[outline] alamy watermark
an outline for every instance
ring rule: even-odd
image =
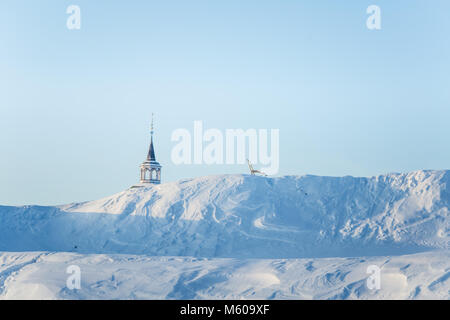
[[[381,28],[381,10],[379,6],[375,5],[371,5],[366,9],[366,13],[370,15],[367,19],[366,21],[366,25],[369,30],[380,30]]]
[[[72,290],[77,289],[81,289],[81,270],[79,266],[75,265],[71,265],[66,269],[66,273],[71,275],[67,278],[66,283],[66,285],[68,289]]]
[[[369,5],[366,10],[366,13],[369,15],[366,21],[366,25],[369,30],[381,30],[381,8],[377,5]],[[79,30],[81,27],[81,11],[80,6],[72,4],[68,6],[65,13],[71,15],[67,19],[66,23],[66,27],[70,30]]]
[[[172,148],[171,157],[172,162],[177,165],[184,164],[225,164],[229,165],[238,164],[245,164],[247,158],[253,163],[265,166],[260,169],[269,175],[274,175],[278,173],[279,167],[279,129],[270,129],[270,137],[268,129],[226,129],[224,132],[215,128],[204,129],[202,121],[198,120],[194,122],[192,135],[188,129],[182,128],[177,129],[172,132],[171,140],[177,144]]]
[[[367,288],[370,290],[379,290],[381,287],[381,268],[376,265],[369,265],[366,270],[366,273],[371,275],[367,278],[366,282]]]
[[[79,30],[81,27],[81,10],[79,6],[77,5],[71,5],[67,7],[66,12],[66,13],[71,15],[67,18],[66,25],[69,30]]]

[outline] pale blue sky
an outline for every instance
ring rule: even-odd
[[[284,1],[238,0],[216,1],[32,1],[2,0],[0,5],[0,204],[56,204],[94,199],[120,191],[137,182],[139,165],[147,154],[151,112],[156,114],[156,154],[163,166],[163,181],[212,174],[248,172],[246,166],[172,165],[170,158],[172,131],[178,128],[192,129],[194,120],[203,120],[205,128],[280,128],[280,174],[300,174],[369,176],[391,172],[403,172],[420,169],[448,169],[450,160],[450,88],[450,1],[391,1]],[[366,28],[366,8],[372,4],[381,6],[382,30],[372,32]],[[67,30],[65,10],[71,3],[81,7],[81,30]]]

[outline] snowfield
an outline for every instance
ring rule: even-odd
[[[132,188],[103,199],[54,207],[33,206],[11,207],[0,205],[0,299],[28,298],[41,299],[427,299],[450,299],[449,205],[450,201],[450,171],[417,171],[406,174],[389,174],[370,178],[299,176],[272,178],[244,175],[209,176],[141,188]],[[66,287],[68,265],[79,265],[82,275],[82,289],[72,291]],[[373,291],[366,286],[367,268],[371,264],[381,268],[381,288]]]
[[[169,257],[152,257],[148,256],[62,253],[4,253],[0,255],[0,299],[7,299],[449,299],[450,277],[450,253],[446,252],[433,252],[391,257],[336,258],[300,259],[252,259]],[[78,265],[81,270],[81,289],[69,290],[66,286],[67,275],[66,270],[69,265]],[[369,290],[366,284],[367,268],[371,265],[381,266],[381,282],[379,290]]]

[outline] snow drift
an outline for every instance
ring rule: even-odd
[[[0,253],[0,299],[269,299],[441,299],[448,300],[450,296],[450,252],[445,250],[390,257],[292,259],[245,259],[174,257],[151,257],[144,255],[125,255],[34,252],[30,253]],[[66,287],[67,269],[69,265],[78,265],[82,271],[82,282],[80,290],[71,290]],[[381,288],[373,291],[367,287],[367,267],[375,264],[381,268]]]
[[[31,206],[14,207],[0,206],[0,251],[74,251],[82,253],[115,253],[207,257],[268,258],[287,258],[368,256],[412,253],[432,249],[449,249],[449,235],[450,171],[417,171],[406,174],[390,174],[369,178],[302,176],[290,176],[272,178],[244,175],[226,175],[195,178],[141,188],[129,189],[104,199],[55,207]]]

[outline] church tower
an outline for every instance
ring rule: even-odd
[[[151,132],[150,130],[151,138],[150,145],[146,160],[141,164],[140,169],[140,184],[161,184],[161,169],[162,167],[156,160],[153,142],[153,135],[154,131],[153,122],[153,114],[152,112]]]

